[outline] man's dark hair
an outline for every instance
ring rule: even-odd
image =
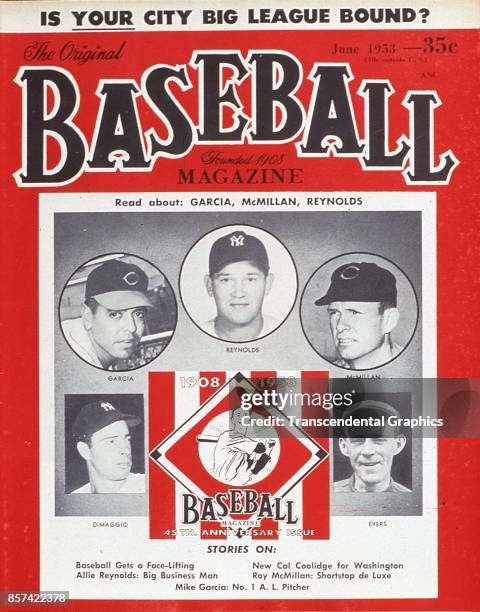
[[[92,444],[92,436],[87,434],[83,434],[81,435],[73,435],[73,438],[76,445],[79,442],[83,442],[89,446],[90,448]]]
[[[89,308],[93,315],[94,314],[95,314],[99,306],[99,304],[94,297],[90,297],[84,302],[87,307]]]

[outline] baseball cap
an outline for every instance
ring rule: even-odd
[[[105,401],[96,401],[83,406],[76,418],[72,428],[72,434],[76,437],[90,436],[101,429],[117,421],[124,420],[130,428],[143,422],[139,417],[121,412],[112,403]]]
[[[344,427],[344,432],[347,437],[355,438],[371,437],[393,437],[398,436],[399,428],[393,425],[389,425],[387,420],[390,415],[400,419],[400,413],[392,406],[386,402],[368,399],[356,403],[345,411],[342,416],[345,419],[351,416],[357,419],[382,419],[383,424],[371,424],[347,426]]]
[[[92,297],[101,305],[111,310],[125,310],[131,308],[153,306],[146,294],[148,287],[148,278],[144,271],[137,265],[114,259],[102,264],[93,270],[87,278],[85,292],[85,303]]]
[[[377,302],[386,301],[396,306],[397,298],[396,280],[393,274],[388,270],[370,262],[353,262],[337,268],[332,274],[330,287],[325,295],[314,302],[316,306],[327,305],[333,302],[342,302],[346,301],[355,302]]]
[[[214,242],[211,248],[209,259],[209,274],[212,276],[223,268],[228,264],[240,261],[252,261],[261,270],[268,275],[269,267],[269,262],[267,253],[264,245],[257,237],[247,234],[242,231],[235,231],[225,236],[221,237]]]

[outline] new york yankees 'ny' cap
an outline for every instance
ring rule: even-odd
[[[78,414],[72,427],[72,433],[74,437],[80,438],[85,436],[89,436],[109,425],[117,421],[125,421],[129,427],[136,426],[142,422],[139,417],[121,412],[111,403],[107,401],[95,401],[83,406]]]
[[[148,288],[148,277],[139,266],[119,260],[112,259],[95,268],[89,275],[86,282],[85,295],[85,303],[92,297],[100,304],[109,310],[122,310],[140,307],[153,307],[146,293]]]
[[[397,296],[396,279],[390,271],[371,262],[353,262],[341,266],[334,271],[331,277],[331,284],[326,294],[315,301],[315,305],[327,305],[333,302],[380,302],[384,301],[396,306],[397,302]]]
[[[253,263],[262,271],[267,275],[269,270],[269,262],[267,253],[264,245],[257,237],[247,234],[242,231],[235,231],[216,240],[212,245],[209,258],[209,274],[212,276],[223,268],[228,264],[240,261],[249,261]]]

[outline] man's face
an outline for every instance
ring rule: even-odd
[[[333,302],[328,305],[328,312],[330,320],[330,327],[332,335],[338,353],[344,360],[353,360],[368,354],[380,347],[384,340],[386,331],[385,318],[385,313],[380,313],[380,302]]]
[[[397,454],[404,448],[406,441],[404,435],[392,438],[340,438],[339,443],[340,449],[343,454],[349,457],[352,467],[357,478],[368,486],[376,485],[383,482],[388,483],[390,480],[390,476],[393,458]]]
[[[116,481],[125,480],[130,472],[132,463],[131,452],[130,432],[126,422],[122,421],[117,421],[95,432],[91,437],[91,443],[86,452],[86,460],[99,476],[107,480]]]
[[[208,293],[215,298],[218,317],[228,322],[232,325],[241,326],[248,325],[261,315],[263,300],[270,290],[273,279],[271,274],[266,275],[255,264],[248,261],[241,261],[228,264],[211,277],[207,276],[205,280]]]
[[[84,324],[96,349],[100,361],[107,367],[116,360],[129,358],[136,349],[139,341],[144,333],[145,327],[145,308],[132,308],[124,310],[110,310],[99,304],[94,314],[87,306],[84,316]]]

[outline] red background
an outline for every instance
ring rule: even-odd
[[[99,78],[131,78],[139,82],[143,71],[154,63],[187,64],[194,49],[240,49],[245,55],[248,49],[283,49],[302,59],[306,78],[314,62],[349,61],[355,79],[350,85],[359,132],[363,135],[363,100],[355,94],[363,78],[389,79],[397,92],[390,98],[391,146],[408,128],[408,112],[401,104],[407,90],[436,89],[443,104],[435,112],[435,154],[451,149],[461,163],[453,174],[450,185],[441,187],[407,187],[400,172],[363,172],[357,159],[297,158],[293,144],[269,147],[258,145],[247,150],[287,154],[286,166],[304,167],[304,183],[295,187],[300,191],[437,190],[438,288],[438,376],[467,378],[478,376],[478,222],[477,153],[480,118],[478,107],[478,32],[465,30],[452,31],[318,32],[129,33],[123,59],[118,62],[90,62],[82,67],[67,61],[60,65],[74,74],[83,95],[76,123],[90,140],[99,103],[94,94]],[[0,548],[0,591],[39,590],[38,427],[38,193],[49,189],[17,188],[12,175],[21,165],[21,89],[13,81],[19,66],[32,63],[23,59],[24,50],[35,40],[48,40],[54,49],[75,38],[76,43],[117,47],[126,34],[86,33],[78,34],[2,35],[3,119],[1,123],[2,163],[2,261],[0,282],[2,289],[2,389],[1,506],[2,544]],[[270,609],[447,610],[478,610],[478,589],[480,528],[478,518],[478,474],[480,470],[480,446],[478,440],[439,440],[439,600],[305,601],[215,602],[215,609]],[[198,166],[199,155],[209,147],[195,147],[187,158],[176,160],[158,159],[151,173],[87,173],[67,187],[53,191],[175,191],[199,188],[176,185],[177,168]],[[401,51],[402,47],[420,47],[426,35],[442,35],[459,44],[456,54],[432,55],[427,63],[365,62],[365,52],[369,43],[395,43],[403,57],[424,55],[418,51]],[[189,609],[212,609],[212,602],[114,602],[101,602],[102,609],[120,610]],[[160,122],[139,97],[138,107],[144,131],[155,125],[161,137]],[[334,43],[362,47],[362,54],[335,59],[329,52]],[[174,86],[173,91],[195,118],[197,88],[183,93]],[[99,603],[74,601],[67,609],[99,609]],[[309,101],[313,83],[305,81],[298,95],[305,104]],[[249,78],[238,90],[248,110]],[[209,186],[207,190],[232,191],[231,186]],[[220,147],[235,156],[242,147]],[[256,187],[236,185],[235,189],[247,191]],[[196,71],[189,70],[192,81],[196,85]],[[288,184],[278,189],[290,190]]]

